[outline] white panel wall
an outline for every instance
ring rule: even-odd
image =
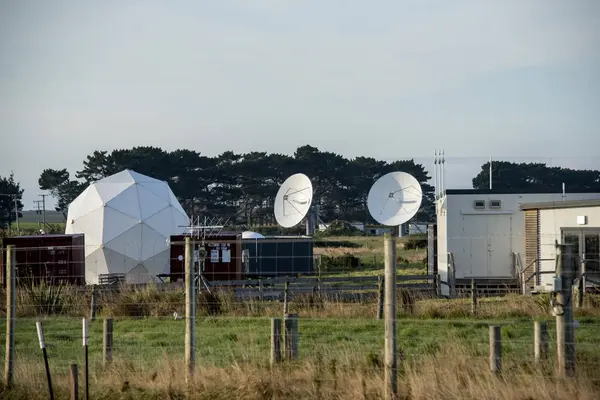
[[[446,211],[445,206],[442,202],[438,202],[437,209],[437,252],[438,272],[441,281],[448,282],[447,241],[447,234]],[[446,285],[441,285],[441,294],[444,296],[449,296],[449,287]]]
[[[591,227],[600,228],[600,206],[597,207],[566,208],[564,209],[544,209],[540,210],[540,250],[541,254],[540,271],[555,271],[555,266],[556,249],[555,242],[562,243],[561,228],[589,228]],[[547,291],[551,290],[553,279],[553,274],[541,274],[541,284],[538,290],[543,290]],[[577,224],[577,216],[587,216],[587,225],[581,225]]]
[[[496,278],[511,278],[513,274],[511,252],[519,253],[523,260],[525,243],[524,236],[524,216],[519,206],[524,203],[562,201],[562,193],[550,194],[451,194],[446,196],[446,216],[438,216],[438,267],[441,273],[447,251],[453,253],[456,266],[456,278],[481,277],[484,267],[480,265],[482,259],[492,259],[485,268],[488,272],[488,276]],[[600,199],[600,193],[592,194],[583,194],[567,193],[565,200]],[[487,208],[490,200],[501,200],[501,210],[492,210]],[[477,210],[472,207],[475,200],[485,200],[487,209]],[[440,236],[440,221],[445,223],[445,237]],[[480,238],[484,229],[488,233],[486,243]],[[487,243],[494,253],[494,257],[489,257]],[[447,243],[447,248],[443,249],[442,241]],[[510,241],[502,236],[510,235]],[[489,222],[493,217],[497,222]],[[488,214],[494,215],[491,219]]]

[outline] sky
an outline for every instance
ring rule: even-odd
[[[411,159],[424,164],[433,178],[433,154],[442,148],[447,158],[445,188],[467,188],[487,159],[542,162],[575,168],[600,168],[600,0],[375,0],[370,2],[344,0],[210,0],[182,1],[0,0],[0,177],[13,172],[24,190],[25,209],[31,208],[40,191],[36,183],[43,168],[67,168],[73,175],[92,151],[151,145],[166,149],[191,148],[211,157],[225,151],[245,152],[253,150],[291,154],[299,146],[308,144],[349,157],[370,156],[385,160]]]

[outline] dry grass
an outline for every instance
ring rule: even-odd
[[[486,358],[475,357],[469,347],[451,342],[435,354],[416,359],[408,359],[400,362],[399,375],[400,399],[507,399],[596,399],[600,397],[594,366],[578,365],[578,379],[566,382],[557,380],[547,368],[535,368],[530,364],[505,360],[503,377],[491,376]],[[366,357],[356,354],[328,354],[297,362],[293,365],[285,364],[272,369],[268,366],[249,363],[232,365],[226,368],[204,366],[198,367],[194,379],[191,398],[211,400],[230,399],[382,399],[383,371],[380,358]],[[93,366],[90,382],[91,399],[184,399],[185,371],[181,361],[177,361],[165,354],[163,361],[155,365],[137,366],[122,360],[117,360],[105,371],[99,366]],[[16,371],[15,382],[28,382],[26,386],[17,387],[11,394],[5,393],[3,398],[36,400],[47,398],[45,379],[41,363],[19,365]],[[57,398],[68,398],[68,378],[66,365],[64,373],[54,376],[54,385]]]
[[[118,291],[97,293],[97,316],[102,317],[162,317],[171,316],[175,312],[183,316],[185,300],[183,290],[164,291],[157,285],[148,285],[137,289],[130,286],[122,286]],[[90,314],[91,291],[67,285],[62,287],[52,287],[48,286],[20,288],[17,292],[17,317],[32,317],[48,315],[82,317]],[[336,318],[343,317],[353,318],[372,317],[377,315],[377,299],[374,292],[352,302],[340,296],[323,296],[309,294],[295,295],[290,298],[290,312],[298,313],[302,317]],[[431,319],[444,319],[471,318],[471,301],[467,298],[449,300],[434,298],[428,293],[398,290],[398,317],[405,317]],[[211,294],[205,293],[197,296],[197,316],[227,316],[254,317],[279,315],[282,309],[282,303],[278,301],[236,300],[230,291],[215,291]],[[551,314],[548,295],[524,296],[514,294],[500,297],[479,298],[476,317],[485,319],[497,318],[543,317]],[[575,316],[600,316],[600,296],[588,294],[584,303],[584,307],[575,311]],[[5,293],[0,289],[0,317],[5,315]]]

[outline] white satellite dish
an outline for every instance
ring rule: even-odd
[[[379,178],[372,186],[369,192],[367,202],[369,212],[376,221],[384,225],[391,226],[398,226],[410,220],[418,211],[422,202],[422,192],[420,184],[412,175],[402,172],[391,172]]]
[[[290,228],[300,223],[309,211],[312,201],[313,190],[311,181],[307,176],[301,173],[297,173],[287,178],[281,186],[275,198],[274,212],[277,223],[284,228]]]

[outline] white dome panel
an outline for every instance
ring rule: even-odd
[[[157,182],[148,182],[140,183],[139,185],[144,187],[147,190],[163,200],[168,203],[170,199],[169,195],[171,192],[169,187],[166,182],[155,181]]]
[[[168,207],[144,220],[144,224],[148,225],[151,228],[158,232],[164,231],[165,227],[169,227],[174,225],[174,219],[173,212],[171,207]]]
[[[91,250],[89,254],[86,254],[85,265],[85,278],[87,283],[98,282],[98,275],[108,273],[108,266],[106,260],[106,256],[105,251],[98,246],[86,246],[86,250]]]
[[[138,198],[145,200],[140,202],[140,206],[141,218],[143,220],[148,218],[154,215],[160,211],[164,209],[168,209],[170,205],[168,201],[162,199],[147,189],[146,190],[145,185],[137,185],[138,194]]]
[[[102,239],[103,227],[102,222],[104,218],[104,207],[99,207],[87,213],[81,217],[68,220],[66,224],[65,234],[85,234],[85,245],[100,245],[103,243]]]
[[[186,212],[185,211],[177,199],[171,191],[170,194],[170,204],[180,213],[187,216]]]
[[[168,248],[168,245],[166,241],[163,236],[149,226],[145,224],[141,224],[142,234],[142,239],[141,260],[145,261],[148,260],[152,261],[151,258]]]
[[[106,204],[107,207],[110,207],[127,215],[134,219],[141,220],[141,210],[140,203],[138,197],[137,185],[132,185],[108,202]]]
[[[139,220],[131,217],[121,212],[109,207],[104,207],[104,220],[97,222],[103,226],[102,243],[108,243],[130,229],[139,224]]]
[[[128,182],[117,182],[113,183],[100,181],[93,184],[104,204],[108,203],[110,201],[117,196],[130,187],[134,185],[134,181]]]
[[[97,284],[99,274],[124,273],[131,276],[131,280],[154,280],[156,275],[169,271],[169,249],[167,241],[171,235],[183,233],[190,220],[166,182],[142,175],[130,170],[125,170],[91,184],[69,205],[66,233],[84,233],[86,242],[86,280],[88,284]]]
[[[94,187],[89,187],[85,192],[85,194],[79,207],[72,213],[71,218],[76,219],[85,216],[85,215],[103,205],[102,201],[98,195],[98,193]]]
[[[125,256],[137,260],[142,260],[141,256],[142,240],[142,224],[138,223],[110,241],[104,243],[104,247],[105,247]]]

